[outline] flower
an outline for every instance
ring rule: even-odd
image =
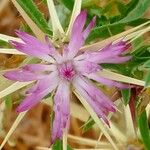
[[[127,50],[129,46],[126,42],[122,41],[114,44],[110,44],[104,48],[97,51],[78,51],[84,45],[85,41],[89,34],[91,30],[94,26],[96,20],[95,16],[88,26],[84,29],[87,13],[83,10],[78,16],[75,21],[73,25],[70,41],[67,45],[65,44],[58,49],[54,47],[47,36],[45,38],[45,43],[40,41],[34,37],[24,32],[20,31],[16,31],[16,33],[21,40],[22,38],[22,42],[10,41],[11,44],[18,50],[31,56],[37,57],[43,60],[42,63],[36,64],[29,64],[15,70],[6,72],[4,75],[7,78],[11,80],[23,82],[28,81],[36,81],[36,84],[26,92],[28,94],[23,101],[16,110],[19,112],[25,111],[36,105],[39,102],[47,95],[53,91],[55,91],[54,100],[54,105],[53,109],[55,114],[53,123],[52,138],[53,143],[57,138],[62,138],[63,129],[69,127],[70,114],[69,105],[72,90],[77,89],[81,96],[85,98],[90,105],[99,117],[102,118],[108,125],[107,114],[109,112],[116,112],[115,106],[104,93],[99,90],[94,84],[93,80],[94,81],[110,86],[115,86],[121,88],[126,88],[129,86],[101,77],[96,74],[103,69],[99,64],[106,63],[122,63],[127,61],[132,58],[129,56],[122,56],[122,53]]]

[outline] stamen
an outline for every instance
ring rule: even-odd
[[[69,81],[72,80],[75,74],[76,73],[73,65],[72,62],[65,62],[63,63],[58,65],[58,69],[60,77],[64,79]]]

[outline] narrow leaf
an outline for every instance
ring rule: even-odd
[[[110,36],[118,34],[124,31],[124,24],[120,23],[115,24],[105,25],[99,27],[95,27],[91,32],[87,40],[87,42],[94,40],[97,38],[104,38],[102,39],[106,38],[110,37]]]
[[[61,2],[70,10],[74,9],[73,8],[74,2],[74,0],[68,0],[70,1],[66,0],[60,0],[60,2]]]
[[[59,140],[56,140],[54,144],[52,146],[52,150],[63,150],[63,146],[62,141],[58,139]],[[67,150],[73,150],[68,144],[67,146]]]
[[[142,139],[145,147],[145,149],[149,150],[150,148],[150,132],[148,124],[148,120],[146,115],[146,111],[144,111],[140,116],[138,122],[139,127],[141,136]]]
[[[13,105],[13,103],[11,95],[9,95],[4,98],[5,102],[5,104],[6,108],[11,109]]]
[[[42,14],[38,9],[34,2],[31,0],[17,0],[17,1],[23,9],[36,24],[43,32],[50,34],[52,34],[52,32],[51,32],[47,22],[44,18]]]
[[[150,68],[150,60],[146,61],[143,65],[143,68]]]
[[[17,0],[11,0],[14,5],[22,16],[33,32],[37,37],[39,40],[44,41],[45,39],[45,34],[44,33],[38,26],[30,17],[26,12],[21,6],[17,1]],[[30,11],[32,12],[32,8]],[[25,1],[20,1],[23,2]],[[21,0],[18,0],[19,1]]]
[[[103,71],[98,72],[98,76],[99,75],[106,78],[116,81],[118,81],[126,83],[138,85],[143,86],[145,85],[145,82],[141,80],[140,80],[130,77],[123,75],[113,72],[112,72],[108,70],[103,69]]]
[[[52,150],[63,150],[62,145],[62,141],[60,140],[56,140],[52,147]]]
[[[146,75],[144,81],[145,79],[145,85],[146,89],[148,87],[150,87],[150,71],[148,71],[148,73]]]
[[[111,144],[115,150],[118,150],[118,147],[117,146],[109,134],[108,131],[102,122],[94,111],[84,98],[79,94],[79,90],[78,92],[76,88],[76,92],[75,90],[74,93],[86,109],[90,114],[92,118],[101,130]]]
[[[129,102],[131,94],[131,90],[129,89],[125,89],[121,90],[121,91],[124,103],[126,106]]]
[[[15,49],[8,49],[0,48],[0,53],[7,54],[11,54],[22,55],[26,55],[26,54],[19,51]]]
[[[146,11],[150,6],[150,0],[138,0],[138,2],[137,2],[135,7],[134,8],[126,17],[119,21],[119,23],[125,23],[130,22],[134,20],[138,19],[143,16]]]
[[[53,34],[54,38],[58,38],[60,35],[64,34],[64,31],[61,25],[57,14],[53,0],[47,0],[48,7],[51,19],[53,31]]]
[[[16,82],[12,84],[8,87],[1,91],[0,92],[0,98],[2,98],[20,89],[34,82],[32,81],[28,82]]]
[[[69,37],[70,37],[73,25],[74,22],[76,18],[79,14],[81,10],[81,8],[82,0],[75,0],[73,9],[70,21],[68,29],[66,33],[67,40]]]
[[[22,41],[18,38],[6,35],[2,34],[0,34],[0,40],[7,42],[9,42],[9,40],[14,40],[15,41],[20,42]]]
[[[110,43],[111,43],[119,39],[127,36],[129,38],[125,39],[128,40],[134,37],[132,36],[134,35],[138,35],[134,33],[136,32],[140,33],[139,32],[138,30],[143,27],[149,24],[150,22],[150,21],[147,22],[142,24],[138,26],[123,32],[118,34],[106,39],[107,40],[103,40],[99,42],[93,43],[95,44],[87,45],[81,48],[82,51],[89,50],[98,50],[107,45]],[[143,30],[142,31],[143,33]]]
[[[92,128],[92,127],[95,123],[95,121],[91,118],[89,118],[87,122],[82,126],[82,132],[84,133],[88,131],[88,130]]]

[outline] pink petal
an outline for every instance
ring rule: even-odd
[[[37,51],[39,48],[40,50],[41,51],[47,54],[51,54],[51,52],[55,51],[55,49],[48,39],[47,35],[46,38],[46,42],[48,41],[49,45],[46,43],[44,43],[43,43],[33,36],[28,34],[25,32],[18,30],[16,30],[16,32],[17,36],[23,40],[26,44],[32,46],[36,49],[37,47]]]
[[[40,93],[35,93],[31,95],[26,97],[23,101],[17,108],[17,112],[22,112],[30,109],[41,101],[44,96],[45,96],[53,90],[49,88],[50,89],[47,89],[43,91]]]
[[[25,32],[17,30],[16,33],[18,36],[19,37],[25,42],[26,46],[27,47],[31,47],[29,48],[35,51],[39,51],[44,54],[47,54],[51,56],[56,59],[57,59],[61,56],[60,55],[55,49],[53,45],[50,41],[48,37],[49,36],[45,36],[45,43],[43,43],[36,38],[30,35]],[[13,43],[15,42],[13,41],[10,43],[15,46]],[[25,51],[24,51],[25,53],[27,52]],[[29,56],[31,54],[30,52]],[[21,51],[20,48],[19,50]],[[28,55],[28,52],[27,53]]]
[[[57,72],[53,72],[49,74],[50,75],[44,76],[46,77],[42,79],[37,81],[37,82],[33,87],[26,91],[28,92],[26,92],[27,94],[34,93],[39,93],[48,88],[50,86],[48,85],[54,84],[59,82],[58,72],[57,74]]]
[[[26,65],[22,67],[23,69],[31,72],[38,72],[41,71],[39,72],[48,71],[55,71],[56,70],[56,66],[55,65],[51,65],[39,64],[28,64],[30,65]]]
[[[100,66],[97,64],[96,63],[84,60],[80,61],[74,61],[74,63],[76,70],[82,74],[88,73],[87,74],[99,71],[100,70]]]
[[[86,55],[86,59],[96,63],[96,62],[99,63],[103,61],[112,59],[117,57],[118,59],[120,55],[121,58],[121,55],[124,51],[128,49],[130,47],[125,42],[121,41],[122,42],[119,42],[115,44],[110,44],[106,46],[106,47],[99,51],[92,52],[88,52],[83,55]]]
[[[85,40],[89,34],[91,30],[94,26],[95,25],[96,17],[93,18],[93,19],[84,31],[83,30],[86,20],[87,14],[85,11],[82,11],[78,16],[75,21],[73,26],[71,38],[68,46],[69,51],[68,52],[68,58],[73,58],[78,52],[81,47],[84,43]]]
[[[71,39],[73,38],[78,34],[82,33],[86,20],[87,16],[87,12],[86,11],[82,11],[77,17],[74,22],[72,30]]]
[[[35,74],[29,71],[28,71],[21,69],[17,69],[19,70],[10,71],[5,73],[4,76],[5,77],[8,79],[15,81],[18,81],[23,82],[37,80],[41,79],[45,77],[45,75]]]
[[[73,26],[72,32],[69,44],[68,45],[68,50],[69,48],[68,54],[68,58],[73,58],[78,52],[80,48],[84,43],[84,38],[82,32],[83,28],[85,24],[87,15],[86,11],[82,11],[75,20]]]
[[[27,44],[21,43],[14,41],[10,41],[11,44],[18,50],[31,56],[37,57],[46,61],[50,62],[54,59],[51,57],[46,53],[42,51],[43,50],[39,48],[41,47],[36,47],[33,42],[31,46],[31,44]]]
[[[61,112],[57,111],[55,111],[55,117],[53,123],[52,136],[52,143],[54,143],[57,138],[62,139],[62,135],[61,122]]]
[[[102,106],[104,105],[99,104],[97,100],[95,98],[93,99],[94,98],[90,96],[88,92],[91,92],[89,91],[88,91],[82,87],[82,85],[78,82],[80,82],[80,78],[79,80],[78,78],[74,84],[75,89],[76,89],[81,96],[86,100],[93,109],[97,115],[105,121],[105,123],[109,125],[106,114],[105,113],[106,110],[107,112],[111,110],[107,109],[104,109],[106,108]],[[106,103],[105,101],[102,103]]]
[[[110,112],[115,112],[115,107],[113,103],[113,102],[110,101],[108,97],[105,96],[102,92],[92,85],[89,81],[82,77],[78,77],[78,79],[77,77],[73,83],[73,85],[78,91],[81,95],[82,96],[83,96],[92,107],[93,109],[98,115],[100,117],[108,124],[108,122],[106,116],[106,112],[112,111]]]
[[[96,102],[92,101],[94,100],[90,98],[86,91],[82,88],[80,88],[78,87],[80,95],[82,95],[83,96],[86,101],[87,99],[87,101],[89,104],[93,109],[98,116],[103,119],[106,124],[109,125],[109,123],[107,119],[107,114],[106,116],[105,112],[101,111],[105,108],[100,108],[103,106],[101,106]]]
[[[100,52],[102,51],[96,52],[90,52],[85,54],[87,55],[86,58],[87,60],[91,60],[90,61],[99,63],[99,61],[112,58],[118,56],[120,53],[121,55],[122,50],[117,50],[115,51],[104,51]]]
[[[86,90],[87,90],[87,91],[92,98],[93,96],[95,100],[96,97],[96,100],[100,103],[98,104],[102,104],[104,108],[106,105],[106,107],[111,110],[108,110],[114,112],[115,110],[113,102],[102,92],[100,91],[102,90],[100,90],[93,85],[92,84],[90,81],[85,78],[80,78],[83,80],[80,80],[80,83],[82,87]],[[104,104],[103,101],[104,101],[106,102],[104,106]]]
[[[24,99],[22,103],[18,106],[17,110],[18,112],[22,112],[28,110],[34,106],[41,101],[43,97],[44,97],[48,94],[52,92],[52,90],[53,90],[57,87],[58,83],[58,81],[56,82],[54,82],[53,75],[51,75],[51,77],[50,75],[48,79],[48,76],[44,81],[43,79],[37,87],[36,85],[36,87],[33,92],[34,93],[32,93]],[[45,82],[46,81],[48,82]]]
[[[22,39],[25,43],[29,43],[30,44],[34,43],[38,44],[39,42],[35,37],[27,33],[20,30],[16,30],[15,32],[18,37]]]
[[[75,37],[71,39],[68,45],[68,50],[69,48],[68,54],[68,58],[71,59],[76,55],[81,47],[84,43],[84,39],[82,35],[82,33],[79,34],[75,36]]]
[[[127,42],[120,41],[120,42],[113,44],[111,43],[102,49],[98,51],[89,51],[89,50],[74,58],[74,60],[86,60],[91,62],[98,63],[105,61],[105,63],[107,63],[106,60],[110,60],[110,59],[122,57],[122,55],[121,57],[122,53],[130,47],[130,44],[125,43]]]
[[[125,56],[123,57],[115,57],[108,59],[100,60],[99,63],[109,63],[116,64],[123,63],[128,61],[133,57],[131,56]]]
[[[86,39],[91,31],[95,25],[96,19],[96,17],[94,17],[90,23],[84,31],[83,30],[83,35],[84,39]]]
[[[54,109],[55,115],[53,123],[52,138],[52,142],[54,142],[57,138],[62,139],[62,132],[64,128],[68,128],[69,124],[70,116],[70,105],[69,107],[70,93],[69,84],[67,82],[65,83],[62,82],[58,87],[54,98]]]
[[[105,85],[112,87],[117,87],[122,89],[129,88],[130,88],[130,86],[126,84],[115,82],[117,81],[110,80],[106,78],[101,77],[94,73],[93,73],[86,75],[88,78],[96,81]]]
[[[59,62],[60,58],[61,60],[62,58],[60,54],[53,46],[51,42],[48,37],[47,35],[45,38],[47,45],[48,46],[50,51],[49,55],[53,57],[53,59],[54,57],[56,61]]]
[[[101,52],[105,51],[109,51],[122,50],[122,52],[126,50],[128,50],[131,45],[132,44],[129,44],[125,41],[120,41],[116,43],[111,43],[109,44],[101,50],[100,49]]]

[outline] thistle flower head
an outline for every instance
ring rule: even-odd
[[[18,69],[8,72],[4,74],[5,77],[11,80],[23,82],[28,81],[36,81],[35,85],[31,88],[26,91],[27,95],[24,100],[17,109],[18,113],[29,109],[35,105],[39,102],[47,95],[53,91],[55,91],[54,100],[54,105],[53,109],[55,114],[54,118],[52,136],[52,140],[54,141],[58,138],[62,139],[62,133],[63,129],[69,127],[70,114],[69,105],[70,99],[71,89],[78,91],[81,96],[85,98],[90,105],[99,117],[102,118],[108,125],[107,114],[109,112],[115,112],[115,106],[104,93],[99,90],[93,82],[94,81],[110,86],[115,86],[121,88],[125,88],[129,86],[98,76],[100,75],[96,74],[103,69],[99,64],[106,63],[122,63],[128,61],[131,57],[122,55],[123,52],[128,49],[128,45],[123,41],[114,44],[112,43],[102,49],[100,49],[97,51],[88,51],[84,52],[79,49],[84,45],[85,41],[94,25],[96,20],[95,16],[90,23],[85,29],[86,15],[87,17],[86,11],[82,11],[78,16],[74,22],[70,39],[68,46],[64,45],[59,52],[48,39],[48,37],[45,38],[45,43],[40,41],[34,37],[26,33],[21,31],[15,32],[22,41],[22,42],[13,41],[9,42],[18,50],[31,56],[37,57],[41,59],[43,63],[36,64],[32,64],[26,65]]]

